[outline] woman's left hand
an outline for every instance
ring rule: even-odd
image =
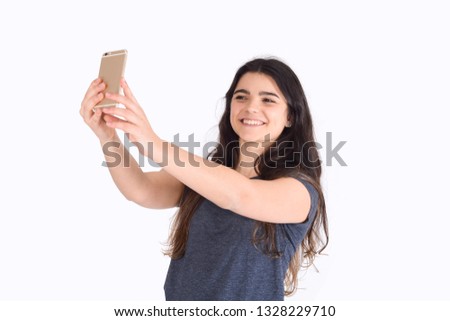
[[[103,113],[107,115],[103,116],[107,126],[122,130],[127,136],[130,142],[136,145],[142,155],[152,158],[152,151],[148,150],[156,145],[160,140],[153,130],[143,110],[132,93],[126,81],[122,77],[121,82],[121,86],[123,89],[125,95],[106,93],[106,97],[124,105],[126,108],[108,107],[102,108]],[[123,120],[114,116],[120,116],[125,120]]]

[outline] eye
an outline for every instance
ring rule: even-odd
[[[237,95],[236,97],[235,95],[235,100],[244,100],[247,98],[245,96],[241,95]]]
[[[264,103],[275,103],[275,101],[269,98],[264,98],[262,99]]]

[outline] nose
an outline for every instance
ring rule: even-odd
[[[257,101],[258,100],[252,99],[251,98],[248,102],[247,108],[246,108],[249,113],[257,113],[259,110],[259,105]]]

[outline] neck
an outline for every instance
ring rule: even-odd
[[[239,151],[239,162],[235,170],[247,177],[253,177],[257,176],[254,166],[255,161],[259,155],[261,155],[265,150],[265,144],[262,142],[245,142],[240,139],[239,146],[240,150]]]

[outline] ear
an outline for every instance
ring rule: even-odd
[[[290,128],[292,126],[291,117],[292,116],[288,116],[287,122],[285,126],[285,127]]]

